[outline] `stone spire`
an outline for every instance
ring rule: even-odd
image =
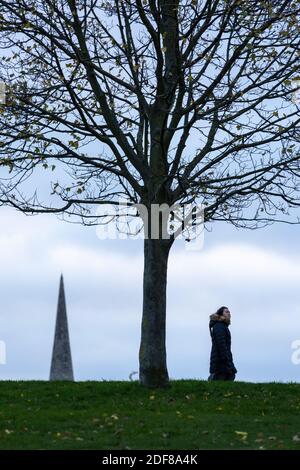
[[[50,375],[50,380],[67,380],[74,381],[72,362],[71,351],[69,337],[66,306],[63,277],[61,274],[60,282],[56,321],[54,342],[53,347]]]

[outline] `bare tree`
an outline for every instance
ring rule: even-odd
[[[294,223],[288,211],[299,204],[299,106],[292,101],[293,83],[299,73],[299,0],[114,0],[0,0],[0,47],[2,51],[0,79],[7,84],[6,104],[0,105],[0,163],[1,167],[0,203],[30,214],[49,212],[78,217],[85,224],[99,223],[93,208],[105,203],[119,205],[119,197],[125,198],[132,204],[144,204],[150,211],[151,205],[196,202],[205,206],[205,222],[227,221],[240,227],[255,228],[277,220]],[[168,256],[175,237],[154,239],[149,236],[144,239],[144,295],[140,353],[140,383],[150,387],[168,386],[165,340],[166,326],[166,288]]]

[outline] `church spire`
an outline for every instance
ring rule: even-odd
[[[55,332],[52,356],[50,375],[50,381],[59,380],[67,380],[74,381],[73,371],[70,342],[69,337],[67,316],[63,277],[61,274],[60,282],[56,321]]]

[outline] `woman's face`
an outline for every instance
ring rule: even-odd
[[[231,314],[229,310],[229,308],[228,310],[227,308],[223,310],[223,316],[228,319],[232,318],[231,317]]]

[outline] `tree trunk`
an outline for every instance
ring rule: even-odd
[[[145,386],[151,388],[160,388],[169,386],[169,380],[166,359],[166,298],[168,257],[171,244],[169,240],[145,238],[144,243],[144,267],[143,290],[143,311],[141,333],[141,341],[139,353],[139,361],[140,365],[139,376],[140,383]]]

